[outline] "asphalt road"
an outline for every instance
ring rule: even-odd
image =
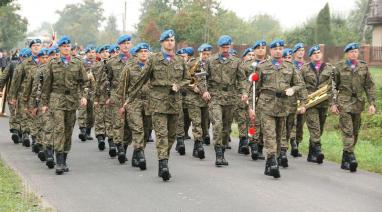
[[[281,170],[281,179],[274,179],[264,175],[264,161],[252,161],[249,156],[242,156],[237,153],[237,138],[231,144],[233,150],[226,151],[226,159],[230,162],[228,167],[216,168],[214,164],[215,158],[212,146],[205,147],[206,151],[206,159],[200,160],[192,157],[192,142],[188,139],[186,148],[187,152],[185,156],[178,155],[173,148],[169,165],[172,176],[170,182],[163,182],[157,175],[158,163],[156,157],[155,143],[149,143],[146,150],[147,164],[148,169],[144,171],[131,167],[132,148],[128,148],[129,161],[124,165],[120,165],[116,159],[109,158],[107,151],[102,152],[98,151],[96,141],[88,141],[83,143],[78,140],[78,132],[77,125],[73,138],[72,150],[68,160],[70,172],[60,176],[55,175],[54,170],[49,170],[29,148],[13,144],[10,138],[7,118],[0,118],[0,154],[3,159],[18,172],[21,176],[34,190],[59,211],[77,212],[116,211],[210,211],[280,211],[287,212],[310,211],[363,212],[370,211],[377,212],[382,211],[382,175],[375,174],[360,170],[354,174],[340,169],[339,164],[325,161],[322,165],[307,163],[305,158],[296,159],[289,157],[289,168]]]

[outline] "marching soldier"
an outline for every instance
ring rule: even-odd
[[[240,60],[229,53],[229,52],[232,47],[232,40],[230,36],[224,35],[218,39],[219,52],[208,60],[206,68],[207,74],[208,72],[207,86],[201,85],[204,100],[209,102],[209,112],[213,127],[213,132],[214,146],[216,154],[216,160],[215,164],[218,168],[223,165],[225,166],[229,165],[224,156],[225,149],[229,139],[230,127],[234,105],[235,105],[236,96],[234,91],[237,84],[241,94],[241,100],[245,102],[248,98],[245,88],[246,81],[244,72],[240,67]]]
[[[89,83],[88,87],[89,89],[87,92],[88,97],[87,98],[87,108],[79,107],[78,112],[78,121],[80,130],[79,139],[84,142],[84,141],[89,140],[94,140],[91,136],[91,129],[94,124],[93,109],[93,102],[92,93],[94,92],[95,84],[94,86],[95,81],[94,76],[92,72],[93,67],[95,66],[96,60],[96,50],[95,46],[91,45],[88,45],[85,49],[84,51],[86,56],[85,57],[83,63],[89,79],[88,83]]]
[[[341,168],[353,172],[357,170],[358,163],[354,153],[355,146],[358,140],[358,137],[361,124],[361,113],[364,109],[366,99],[369,103],[368,114],[375,114],[376,110],[375,105],[375,89],[373,80],[365,62],[358,60],[359,52],[359,44],[355,43],[349,43],[344,49],[346,59],[337,64],[334,77],[335,90],[333,92],[334,99],[331,103],[331,112],[335,114],[339,115],[340,128],[342,133],[343,149]],[[364,93],[367,95],[365,99]]]
[[[47,66],[47,74],[43,83],[41,102],[43,106],[42,109],[44,113],[51,111],[55,125],[52,136],[54,144],[54,149],[56,157],[56,174],[60,175],[69,170],[67,163],[67,157],[71,147],[71,141],[74,126],[76,119],[76,110],[78,109],[79,103],[82,107],[86,107],[87,102],[85,89],[88,78],[85,68],[81,59],[71,55],[71,41],[69,37],[63,36],[57,43],[60,50],[60,57],[55,59],[51,60]]]
[[[96,106],[104,99],[108,112],[108,119],[111,120],[107,122],[107,133],[108,137],[109,149],[109,154],[111,158],[117,156],[118,151],[118,159],[121,164],[125,163],[126,159],[126,150],[128,145],[131,141],[131,135],[127,134],[127,136],[125,139],[124,133],[126,125],[122,121],[120,117],[119,112],[120,105],[116,105],[111,98],[114,93],[118,87],[122,70],[124,66],[128,63],[131,58],[129,51],[131,47],[131,35],[122,35],[117,39],[117,43],[121,51],[119,55],[109,59],[103,67],[103,71],[100,78],[99,85],[95,87],[97,87],[98,91],[96,91]],[[126,129],[129,134],[128,128]]]
[[[264,141],[263,140],[263,135],[261,127],[261,115],[260,110],[256,110],[256,114],[255,123],[256,132],[254,136],[250,140],[249,144],[251,151],[251,158],[254,160],[265,160],[265,158],[263,154]],[[255,62],[251,64],[255,69],[257,65],[266,60],[267,60],[267,54],[266,56],[267,49],[267,45],[266,41],[262,40],[258,40],[260,41],[256,41],[252,48],[253,49],[255,54],[254,61]],[[257,106],[257,97],[256,100],[255,98]]]
[[[294,127],[291,127],[290,133],[288,139],[290,140],[291,148],[291,155],[294,157],[300,157],[302,156],[298,149],[299,144],[302,142],[303,138],[303,128],[305,121],[305,114],[296,114],[296,119],[292,124],[292,120],[287,124]],[[295,66],[295,70],[300,74],[302,68],[305,63],[304,59],[305,53],[305,49],[303,44],[302,43],[298,43],[294,46],[293,50],[294,56],[294,60],[293,62]],[[292,96],[291,98],[293,102],[295,108],[297,108],[297,98]],[[294,112],[298,110],[293,110]]]
[[[109,51],[110,56],[109,57],[111,58],[117,55],[119,55],[120,51],[120,49],[118,45],[116,44],[112,44],[111,46],[110,44]]]
[[[15,75],[13,79],[10,96],[11,96],[11,104],[16,107],[17,113],[22,113],[20,122],[21,124],[22,135],[23,145],[29,148],[30,144],[29,135],[31,132],[31,128],[36,127],[31,124],[31,118],[27,110],[24,106],[26,106],[22,103],[22,99],[20,99],[23,95],[24,88],[26,84],[28,76],[30,72],[35,72],[38,66],[38,60],[37,55],[41,48],[41,43],[42,43],[40,39],[35,39],[30,42],[29,46],[32,52],[32,56],[24,60],[18,67]],[[36,144],[36,135],[32,134],[32,144]],[[34,134],[36,132],[32,129]]]
[[[284,167],[288,167],[288,161],[286,153],[288,146],[285,136],[285,121],[288,114],[288,97],[294,95],[295,93],[303,88],[303,82],[295,70],[293,64],[282,59],[282,53],[284,45],[284,41],[280,40],[275,40],[270,44],[271,52],[271,59],[262,62],[256,67],[256,71],[260,77],[256,87],[258,96],[258,106],[261,111],[261,129],[263,133],[265,146],[267,153],[267,159],[264,174],[278,178],[280,177],[279,167],[279,163]],[[276,159],[276,155],[279,151],[278,162]],[[302,105],[302,114],[304,111],[304,105]]]
[[[149,101],[149,110],[152,115],[153,126],[156,134],[156,140],[159,163],[158,176],[162,178],[164,181],[168,181],[172,177],[169,171],[168,162],[171,148],[176,138],[176,130],[179,113],[181,112],[182,106],[181,97],[179,92],[180,88],[187,86],[189,82],[186,78],[187,72],[185,63],[183,59],[175,54],[174,50],[175,46],[175,35],[173,30],[166,30],[160,35],[161,52],[152,54],[145,65],[141,79],[130,89],[129,99],[134,99],[139,93],[138,91],[150,80]]]
[[[310,58],[310,62],[302,66],[301,72],[301,76],[304,82],[309,95],[315,92],[320,89],[324,89],[323,87],[327,86],[327,91],[331,92],[332,83],[334,67],[331,64],[322,62],[322,55],[319,45],[315,45],[308,51],[308,55]],[[308,129],[310,133],[309,146],[309,153],[307,159],[310,162],[321,164],[324,158],[324,155],[321,149],[321,137],[323,133],[329,105],[329,101],[327,100],[307,109],[305,113],[305,117]]]
[[[130,99],[130,101],[125,103],[125,100],[128,95],[129,88],[137,82],[142,76],[144,67],[150,54],[150,46],[146,43],[140,43],[131,49],[131,54],[136,56],[135,60],[131,60],[124,68],[121,74],[121,79],[114,97],[115,98],[114,102],[120,104],[120,114],[126,124],[128,123],[132,133],[132,141],[134,149],[132,159],[132,167],[138,167],[142,170],[146,170],[146,161],[144,152],[151,128],[151,116],[148,110],[148,84],[138,93],[135,99]]]
[[[17,68],[23,61],[25,59],[31,56],[32,52],[29,48],[24,48],[20,50],[17,60],[17,62],[11,61],[2,72],[1,76],[0,77],[0,90],[3,90],[4,86],[9,86],[9,89],[13,87],[12,84],[12,80],[14,75],[16,74]],[[14,143],[17,144],[21,142],[22,133],[21,128],[20,117],[22,113],[16,113],[16,110],[15,105],[11,104],[11,98],[9,94],[7,97],[8,105],[8,107],[10,111],[9,122],[11,137]],[[9,93],[14,92],[11,90],[9,90]]]

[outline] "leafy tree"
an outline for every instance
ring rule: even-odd
[[[316,20],[315,40],[315,43],[331,44],[333,43],[332,40],[331,27],[330,14],[329,5],[327,2],[324,7],[319,13]]]
[[[9,50],[15,47],[18,42],[25,38],[26,33],[27,29],[27,20],[19,15],[18,12],[20,9],[20,5],[12,3],[0,7],[0,47],[5,48],[3,49]]]
[[[112,15],[107,18],[107,23],[105,28],[101,33],[100,31],[100,36],[99,43],[106,44],[111,44],[116,42],[116,40],[120,34],[119,30],[117,28],[117,22],[116,17]]]

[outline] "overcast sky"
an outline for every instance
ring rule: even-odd
[[[329,2],[331,12],[347,15],[351,9],[355,8],[355,0],[221,0],[222,6],[224,8],[232,10],[240,17],[247,19],[257,14],[270,14],[280,21],[281,24],[284,29],[288,29],[302,23],[308,18],[316,15],[326,2]],[[32,31],[39,27],[41,23],[45,21],[53,23],[59,18],[55,11],[60,10],[68,4],[81,3],[83,0],[16,0],[21,6],[21,15],[27,18],[29,22],[28,27],[28,31]],[[117,17],[118,23],[118,27],[122,30],[122,17],[125,1],[127,2],[127,31],[133,31],[135,26],[138,22],[142,0],[107,0],[109,1],[102,1],[105,12],[105,16],[114,15]]]

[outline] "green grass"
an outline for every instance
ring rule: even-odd
[[[14,171],[4,164],[4,162],[0,160],[0,211],[19,212],[26,211],[30,212],[39,211],[43,211],[39,206],[39,201],[37,197],[33,193],[27,192],[22,183],[20,179],[15,173]]]
[[[370,71],[373,77],[376,88],[376,103],[377,113],[372,116],[367,113],[367,111],[362,114],[362,125],[360,134],[355,151],[359,166],[362,169],[378,173],[382,173],[382,68],[371,68]],[[343,145],[341,135],[338,124],[338,116],[334,116],[329,113],[325,127],[325,131],[322,137],[322,147],[326,160],[333,161],[338,163],[341,161]],[[308,128],[304,127],[304,139],[300,149],[306,156],[308,152],[309,134]],[[237,125],[234,123],[232,130],[232,136],[238,137]],[[368,104],[366,104],[366,111],[368,107]]]

